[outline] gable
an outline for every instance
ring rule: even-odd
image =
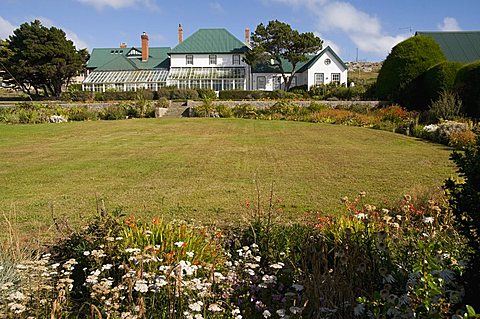
[[[338,63],[343,70],[347,70],[347,66],[329,46],[328,46],[319,53],[315,55],[308,55],[308,61],[301,63],[297,64],[297,73],[302,73],[306,71],[314,65],[320,58],[326,54],[328,54],[336,61],[332,61],[332,63]],[[278,69],[269,64],[259,64],[252,67],[252,73],[279,73]],[[282,59],[282,65],[286,73],[291,73],[293,69],[292,65],[289,61]]]
[[[480,31],[461,31],[439,32],[425,32],[419,31],[415,35],[431,37],[439,45],[447,60],[457,62],[469,63],[480,59]]]
[[[225,29],[200,29],[187,38],[181,43],[172,49],[170,53],[175,54],[216,53],[245,53],[248,49],[243,42],[238,39]]]
[[[141,62],[141,49],[133,47],[129,48],[93,48],[89,61],[87,63],[87,68],[107,71],[120,70],[150,69],[161,68],[169,68],[169,58],[168,53],[170,52],[170,48],[166,47],[153,47],[149,48],[149,58],[147,62]]]

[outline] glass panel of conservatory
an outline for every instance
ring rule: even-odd
[[[222,89],[227,90],[232,90],[234,88],[233,85],[233,80],[224,80],[224,88]]]
[[[211,89],[211,80],[201,80],[201,88]]]
[[[216,91],[221,91],[222,89],[222,80],[214,80],[212,81],[213,83],[213,90]]]
[[[235,89],[238,90],[244,90],[245,86],[245,81],[243,80],[234,80]]]
[[[190,88],[200,88],[200,81],[198,80],[191,80],[190,83]]]
[[[135,84],[131,83],[126,83],[126,91],[135,91]]]

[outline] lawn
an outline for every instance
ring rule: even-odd
[[[283,209],[283,221],[298,220],[308,211],[342,212],[341,196],[354,197],[359,191],[366,191],[368,202],[376,203],[397,201],[404,193],[414,193],[440,186],[445,179],[455,172],[448,158],[451,151],[446,147],[383,131],[338,125],[234,119],[135,119],[137,120],[80,122],[37,125],[0,125],[0,211],[15,216],[23,233],[42,234],[52,223],[52,214],[60,220],[66,219],[76,225],[96,212],[96,198],[104,199],[107,209],[123,208],[127,213],[142,217],[162,216],[166,218],[193,219],[208,223],[242,222],[248,215],[248,209],[240,204],[250,201],[250,207],[256,203],[258,183],[261,200],[266,203],[273,184],[275,207]]]

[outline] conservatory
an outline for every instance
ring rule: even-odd
[[[156,91],[161,87],[167,86],[168,69],[154,69],[152,70],[106,71],[96,71],[89,74],[87,78],[83,81],[82,90],[89,91],[104,92],[108,90],[127,91],[136,91],[140,89],[147,89]]]
[[[215,91],[228,90],[242,90],[246,89],[246,75],[245,68],[241,67],[233,67],[229,68],[225,67],[221,67],[217,68],[213,67],[171,67],[168,79],[168,85],[175,86],[179,88],[202,88],[211,89]]]

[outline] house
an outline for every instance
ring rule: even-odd
[[[448,31],[428,32],[420,31],[415,33],[415,36],[427,36],[432,38],[439,45],[447,60],[454,62],[470,63],[475,61],[480,60],[480,31]]]
[[[305,86],[309,88],[313,86],[331,83],[343,84],[347,84],[348,67],[338,56],[330,46],[328,46],[317,54],[308,56],[308,61],[300,64],[296,67],[297,71],[294,75],[290,87],[301,86]],[[252,89],[257,90],[267,90],[269,91],[283,89],[285,86],[284,79],[277,69],[269,65],[262,64],[252,68]],[[288,61],[283,61],[282,65],[287,76],[291,76],[292,66]]]
[[[166,86],[170,60],[168,54],[171,49],[167,47],[149,47],[149,40],[148,35],[144,32],[141,36],[141,48],[133,47],[128,48],[123,42],[119,48],[97,48],[93,49],[89,60],[87,63],[87,76],[82,85],[83,91],[98,91],[103,92],[110,89],[122,91],[135,91],[141,89],[146,89],[157,90],[161,87]]]
[[[88,75],[82,85],[83,90],[90,91],[105,91],[111,89],[126,91],[145,89],[157,90],[163,86],[174,86],[180,88],[207,88],[215,91],[230,90],[275,90],[284,88],[283,77],[270,65],[258,65],[252,68],[244,62],[245,53],[249,50],[248,45],[250,41],[250,29],[245,29],[245,42],[241,41],[224,28],[209,29],[199,29],[183,41],[183,28],[179,24],[178,33],[178,44],[172,49],[165,47],[149,47],[147,34],[143,33],[141,37],[142,48],[133,47],[129,48],[123,44],[118,48],[109,48],[93,49],[90,59],[87,65]],[[308,87],[334,82],[340,84],[347,84],[347,66],[329,46],[317,54],[309,56],[307,61],[298,66],[290,87],[304,85]],[[292,65],[285,61],[284,69],[291,73]]]

